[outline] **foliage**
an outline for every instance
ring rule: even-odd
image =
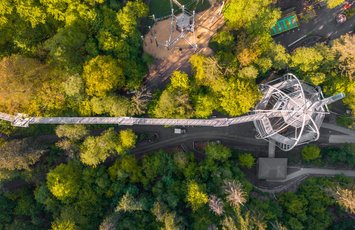
[[[61,200],[65,200],[76,196],[79,190],[80,174],[80,170],[76,164],[72,162],[68,164],[61,164],[47,174],[47,185],[52,194],[57,198]]]
[[[206,160],[209,161],[218,161],[223,162],[230,158],[231,154],[231,150],[223,145],[215,142],[210,142],[206,145],[205,149],[206,155]]]
[[[21,169],[29,170],[31,166],[38,162],[40,158],[45,152],[45,150],[39,148],[38,144],[31,139],[13,139],[15,140],[8,141],[0,147],[1,156],[0,165],[0,170],[23,170]]]
[[[327,0],[327,7],[333,9],[331,8],[335,8],[336,7],[342,3],[344,2],[341,0]]]
[[[246,193],[244,192],[242,184],[239,182],[234,180],[230,181],[226,180],[224,182],[224,191],[227,196],[227,199],[230,204],[235,207],[238,207],[246,202]]]
[[[188,191],[187,192],[187,200],[191,207],[193,211],[195,211],[200,208],[205,204],[208,203],[208,198],[207,194],[203,192],[200,186],[196,182],[192,181],[190,182],[189,182],[187,187]]]
[[[304,160],[309,161],[314,160],[320,157],[321,157],[320,152],[320,148],[318,146],[314,145],[308,145],[303,148],[301,153]]]
[[[220,98],[221,106],[229,115],[234,116],[238,116],[246,113],[252,109],[260,97],[260,93],[255,85],[251,83],[244,81],[237,80],[235,81],[231,81],[225,91],[221,93],[222,97]]]
[[[6,112],[11,114],[20,113],[24,113],[38,115],[43,115],[48,114],[52,115],[58,113],[58,110],[65,109],[65,99],[63,95],[63,90],[60,84],[64,77],[63,74],[59,74],[55,67],[42,63],[35,59],[17,55],[14,55],[0,59],[0,72],[2,76],[0,80],[0,96],[2,99],[0,102],[0,107],[2,108],[2,112]]]
[[[328,147],[330,148],[325,148],[324,153],[325,160],[328,161],[333,164],[346,164],[350,166],[355,167],[355,145],[353,144],[345,144],[338,148],[334,148]]]
[[[136,142],[137,137],[132,130],[121,130],[118,135],[114,132],[115,131],[111,128],[102,133],[101,135],[96,137],[92,136],[87,137],[84,141],[81,146],[80,157],[82,163],[95,167],[100,163],[106,160],[110,156],[116,154],[121,154],[130,149],[134,147]]]
[[[72,141],[76,141],[81,139],[87,135],[88,133],[88,132],[84,125],[58,125],[56,129],[56,133],[58,137],[63,138],[63,137],[67,138]]]
[[[74,230],[76,229],[75,224],[76,223],[70,220],[65,220],[60,219],[56,220],[56,221],[52,223],[52,230]]]
[[[126,193],[121,199],[119,202],[118,206],[116,207],[116,211],[118,212],[123,211],[121,212],[126,212],[139,211],[143,209],[142,204],[138,201],[136,201],[134,197],[128,193]]]
[[[249,153],[242,153],[244,154],[239,154],[238,159],[239,165],[242,167],[251,168],[253,167],[255,163],[255,159],[253,155]]]
[[[239,29],[246,26],[250,26],[250,24],[254,21],[256,17],[263,13],[267,7],[271,2],[270,0],[261,0],[255,1],[249,2],[251,1],[245,1],[231,0],[226,7],[226,9],[224,13],[224,16],[229,26],[235,29]]]
[[[341,206],[347,211],[351,214],[355,214],[355,190],[354,186],[353,186],[349,188],[344,188],[337,186],[332,192],[334,198],[335,198],[337,203]]]
[[[97,56],[86,63],[83,68],[83,77],[86,82],[86,91],[88,95],[93,96],[97,96],[101,97],[105,96],[107,92],[116,89],[121,88],[125,85],[125,80],[122,69],[116,61],[112,57],[108,56]]]

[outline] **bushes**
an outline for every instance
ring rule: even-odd
[[[254,166],[255,160],[254,156],[252,154],[248,153],[243,153],[238,156],[238,161],[240,166],[243,167],[248,168],[252,168]]]
[[[301,153],[304,160],[309,161],[314,160],[320,157],[320,148],[318,146],[314,145],[308,145],[303,148]]]

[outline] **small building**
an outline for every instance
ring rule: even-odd
[[[275,180],[285,179],[287,175],[287,158],[258,158],[258,179]]]

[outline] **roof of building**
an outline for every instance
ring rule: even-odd
[[[274,180],[281,179],[285,179],[287,175],[287,158],[259,158],[258,161],[258,178],[261,179]]]

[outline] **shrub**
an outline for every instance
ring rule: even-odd
[[[314,145],[308,145],[303,148],[301,153],[304,160],[309,161],[314,160],[320,157],[320,148],[318,146]]]
[[[248,153],[242,153],[244,154],[240,154],[238,158],[239,165],[242,167],[248,168],[252,168],[254,166],[255,160],[254,156],[252,154]]]

